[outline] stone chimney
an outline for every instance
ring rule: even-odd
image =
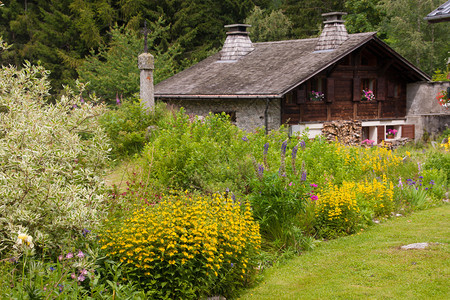
[[[321,34],[314,50],[317,51],[332,50],[338,48],[344,41],[348,39],[348,34],[344,24],[344,20],[342,20],[342,16],[348,14],[343,12],[333,12],[321,14],[325,17],[324,28]]]
[[[249,37],[249,33],[245,30],[252,25],[242,24],[234,24],[232,25],[225,25],[224,27],[228,29],[227,33],[227,37],[224,43],[223,47],[221,51],[221,61],[235,61],[239,59],[254,50],[252,43]]]

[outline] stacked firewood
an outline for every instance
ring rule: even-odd
[[[322,133],[325,138],[330,141],[337,141],[343,144],[348,145],[361,145],[362,125],[361,121],[354,120],[356,121],[339,121],[325,122],[323,125]]]

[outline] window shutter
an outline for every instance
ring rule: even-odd
[[[333,78],[327,78],[326,91],[325,97],[327,102],[333,102],[335,98],[335,91],[334,86],[335,88],[335,82]]]
[[[377,126],[377,144],[380,144],[384,139],[385,141],[385,127],[383,126]]]
[[[303,84],[299,86],[295,91],[297,95],[296,96],[296,100],[297,104],[305,103],[306,99],[306,88],[304,84]]]
[[[415,137],[415,126],[413,125],[402,125],[402,136],[403,138],[407,138],[414,139]]]
[[[386,82],[384,77],[379,77],[377,80],[377,91],[376,100],[380,100],[381,101],[386,100],[386,93],[385,95],[386,87]]]
[[[354,77],[353,82],[353,101],[360,101],[361,99],[361,92],[362,94],[361,85],[361,78],[357,77]]]

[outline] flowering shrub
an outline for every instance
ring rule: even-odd
[[[342,186],[330,185],[322,192],[318,194],[318,198],[316,201],[316,206],[315,210],[316,214],[317,231],[320,236],[328,238],[331,238],[342,235],[350,234],[354,232],[360,217],[359,212],[360,212],[356,199],[357,201],[355,186],[354,182],[343,182]]]
[[[444,107],[448,109],[450,106],[450,100],[449,96],[447,92],[447,90],[441,90],[436,97],[436,100],[437,98],[439,104]]]
[[[373,101],[375,100],[375,96],[373,92],[374,91],[368,90],[364,90],[363,89],[362,94],[361,100],[366,101]]]
[[[311,91],[310,96],[310,101],[323,101],[325,96],[324,93],[321,92]]]
[[[14,67],[1,67],[0,72],[0,242],[0,257],[11,251],[19,233],[25,233],[33,237],[34,250],[39,254],[45,249],[47,253],[57,249],[61,244],[72,245],[76,237],[81,236],[83,228],[95,228],[102,213],[101,206],[104,200],[102,172],[108,159],[108,148],[107,139],[102,129],[98,126],[97,118],[104,110],[103,106],[81,101],[79,95],[74,95],[70,90],[53,104],[49,104],[47,97],[49,91],[48,72],[41,67],[26,63],[20,71]]]
[[[191,196],[186,195],[168,195],[163,198],[162,202],[134,211],[129,218],[108,221],[108,229],[102,236],[102,247],[110,258],[122,262],[128,270],[130,278],[140,282],[152,293],[154,298],[190,299],[216,292],[226,296],[232,295],[236,287],[243,286],[250,278],[254,271],[253,257],[258,253],[260,246],[259,226],[254,222],[249,204],[245,203],[240,204],[227,197],[216,194],[210,197],[202,196]]]
[[[372,145],[376,142],[373,140],[366,139],[362,141],[361,144],[363,145],[370,146],[374,146]]]
[[[356,189],[357,203],[360,210],[365,212],[366,216],[370,218],[370,220],[375,217],[383,217],[390,214],[394,209],[394,187],[393,183],[388,181],[386,176],[382,176],[382,180],[378,180],[375,178],[371,181],[366,179],[355,186]]]

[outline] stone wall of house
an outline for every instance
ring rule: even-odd
[[[450,86],[450,82],[421,82],[417,83],[412,83],[407,85],[407,123],[414,124],[415,126],[415,140],[421,139],[425,132],[433,136],[437,135],[450,126],[450,108],[446,108],[439,105],[436,97],[439,91],[446,89]]]
[[[215,113],[222,112],[235,112],[236,118],[235,124],[243,130],[252,131],[258,128],[265,126],[265,112],[267,107],[267,114],[268,118],[267,123],[269,130],[278,129],[281,124],[281,103],[280,99],[269,99],[268,107],[267,104],[267,99],[224,99],[212,100],[208,99],[194,100],[184,100],[173,99],[165,101],[178,107],[183,107],[187,113],[202,116],[206,116],[211,112]]]

